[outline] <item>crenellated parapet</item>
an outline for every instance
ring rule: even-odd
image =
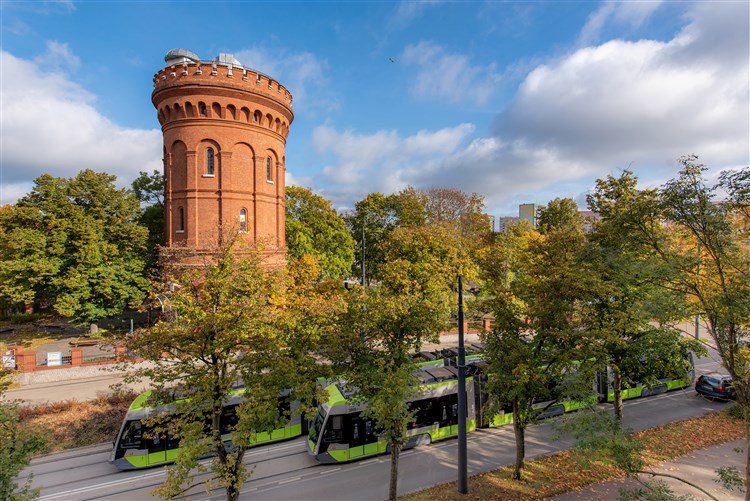
[[[160,123],[164,126],[176,120],[191,119],[204,119],[225,120],[248,124],[275,132],[286,138],[293,118],[291,93],[275,79],[258,71],[246,68],[230,54],[221,54],[212,61],[201,61],[192,53],[183,49],[175,49],[165,56],[168,65],[154,75],[152,101],[157,110]],[[185,57],[185,53],[194,57]]]

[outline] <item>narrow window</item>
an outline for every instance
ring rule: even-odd
[[[208,148],[207,153],[206,174],[209,175],[214,175],[214,151],[212,148]]]
[[[247,230],[247,212],[244,208],[240,210],[240,229],[239,227],[240,232],[246,232]]]
[[[267,169],[267,182],[271,182],[273,181],[272,174],[272,167],[271,165],[272,163],[270,155],[267,159],[266,165]]]
[[[181,206],[179,209],[179,231],[183,232],[185,228],[184,219],[184,210]]]
[[[205,103],[201,103],[203,102],[199,103],[199,112],[201,116],[207,116],[207,109]]]

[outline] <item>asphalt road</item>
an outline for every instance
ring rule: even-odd
[[[341,465],[320,465],[306,453],[305,437],[292,441],[254,449],[247,454],[246,461],[253,470],[251,479],[242,490],[242,498],[277,500],[299,499],[354,500],[383,499],[387,497],[389,466],[389,456],[383,456]],[[110,446],[104,445],[55,454],[34,460],[24,475],[33,472],[34,485],[42,487],[42,499],[81,500],[85,499],[130,500],[150,498],[150,493],[164,478],[164,468],[130,472],[119,472],[107,462]],[[691,388],[653,397],[625,402],[625,426],[638,430],[672,421],[706,414],[723,408],[728,404],[699,398]],[[456,480],[457,441],[453,439],[407,451],[402,454],[400,464],[399,493],[407,493],[440,483]],[[470,476],[512,463],[515,453],[512,427],[505,427],[472,432],[468,439],[468,465]],[[549,422],[528,428],[526,445],[527,458],[548,454],[571,446],[567,440],[554,440]],[[697,360],[696,369],[698,374],[718,369],[718,361],[714,358]],[[192,499],[225,499],[224,495],[207,496],[204,489],[194,488],[186,494]]]

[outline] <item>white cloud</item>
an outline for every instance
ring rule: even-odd
[[[318,154],[330,154],[335,159],[334,163],[325,167],[322,172],[315,180],[315,184],[324,187],[319,190],[334,201],[340,207],[352,206],[353,202],[372,191],[379,191],[389,193],[405,188],[409,183],[409,177],[412,170],[422,170],[427,165],[446,155],[450,155],[456,152],[474,130],[473,124],[461,124],[455,127],[431,131],[422,130],[411,136],[402,137],[394,130],[377,132],[369,135],[357,134],[350,130],[340,132],[329,126],[318,126],[313,133],[313,146]]]
[[[486,104],[495,93],[501,77],[496,71],[494,64],[484,67],[472,65],[468,57],[464,55],[447,53],[442,47],[429,42],[423,42],[407,46],[400,57],[400,61],[406,65],[416,66],[418,70],[411,90],[415,96],[424,99],[440,99],[459,104],[466,103],[480,106]]]
[[[70,49],[67,43],[62,43],[55,41],[46,41],[47,52],[46,53],[34,58],[34,63],[38,66],[43,66],[49,69],[53,69],[63,71],[75,72],[80,66],[80,60]]]
[[[483,194],[492,214],[513,214],[520,202],[544,203],[558,196],[580,200],[596,179],[630,166],[645,184],[661,183],[677,174],[679,156],[696,153],[711,170],[706,175],[715,177],[716,171],[750,164],[750,57],[748,43],[750,3],[691,4],[684,27],[672,40],[609,41],[596,46],[582,48],[531,69],[505,111],[496,117],[492,137],[471,138],[474,126],[467,125],[401,138],[394,130],[364,137],[328,129],[320,130],[320,151],[334,153],[336,159],[316,182],[340,206],[350,206],[368,191],[393,192],[409,184],[418,188],[446,186]],[[440,47],[424,43],[407,54],[414,65],[439,60],[444,54]],[[421,152],[422,137],[437,139],[427,142],[433,155]]]
[[[250,48],[241,50],[235,53],[235,57],[246,67],[254,69],[277,79],[292,93],[295,109],[304,109],[309,113],[313,113],[319,110],[326,111],[336,110],[341,106],[337,96],[330,89],[330,81],[328,77],[328,61],[318,59],[314,54],[308,52],[290,53],[282,49],[269,49],[259,46]]]
[[[3,69],[0,103],[2,110],[0,122],[2,185],[2,203],[13,202],[18,196],[19,187],[30,187],[32,180],[44,173],[62,177],[71,177],[86,168],[117,175],[120,186],[128,186],[140,171],[150,171],[161,168],[162,146],[161,132],[155,129],[149,130],[123,128],[100,114],[95,107],[96,97],[55,69],[16,57],[3,50],[0,54],[0,65]],[[62,55],[69,61],[78,60],[63,44],[47,46]]]
[[[391,19],[389,21],[389,27],[397,29],[402,29],[408,26],[412,21],[420,16],[427,8],[442,3],[438,0],[402,0],[399,4]]]
[[[584,45],[597,41],[605,27],[610,24],[635,28],[640,27],[662,4],[661,0],[653,0],[651,1],[642,1],[638,2],[634,1],[618,2],[606,1],[602,3],[600,7],[589,16],[579,36],[579,44]]]

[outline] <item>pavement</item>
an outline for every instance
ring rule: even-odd
[[[717,499],[724,501],[745,499],[744,492],[726,490],[717,482],[718,476],[715,470],[721,466],[734,466],[744,476],[745,464],[745,440],[739,440],[709,447],[695,451],[674,461],[663,463],[652,468],[654,472],[679,477],[699,486]],[[636,479],[621,479],[595,484],[579,491],[570,492],[551,499],[557,501],[619,500],[619,489],[635,490],[644,488]],[[706,494],[687,484],[673,478],[651,477],[651,478],[665,481],[677,497],[688,496],[692,499],[710,499]],[[640,475],[641,480],[650,480],[648,475]]]

